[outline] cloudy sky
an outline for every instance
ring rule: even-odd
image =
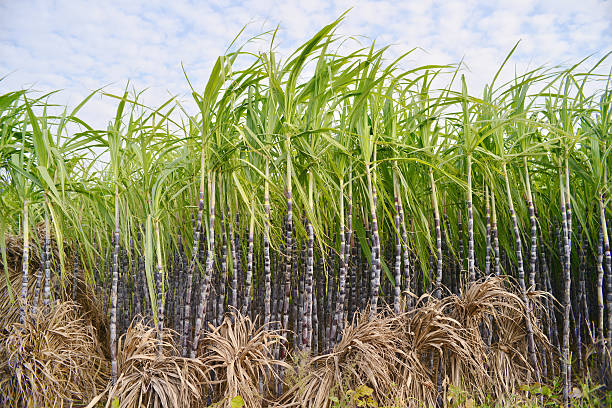
[[[278,26],[277,51],[284,56],[347,10],[351,9],[338,30],[341,35],[354,36],[366,46],[373,39],[380,45],[393,44],[390,55],[397,55],[411,48],[420,47],[404,64],[457,63],[463,58],[471,88],[480,87],[492,77],[505,56],[517,41],[522,40],[505,75],[544,64],[570,64],[592,54],[593,61],[612,50],[612,0],[558,0],[542,1],[520,0],[405,0],[397,2],[390,0],[340,0],[330,1],[312,0],[204,1],[174,0],[170,1],[0,0],[0,79],[0,94],[23,87],[39,91],[62,90],[52,101],[73,106],[92,90],[105,86],[108,92],[120,92],[128,80],[137,89],[146,90],[145,101],[154,105],[175,94],[184,99],[188,97],[188,86],[181,69],[182,63],[193,83],[201,89],[217,56],[223,54],[239,31],[246,25],[242,40]],[[97,98],[90,102],[84,114],[92,121],[102,124],[112,116],[115,102],[105,98]],[[256,47],[269,47],[263,42]]]

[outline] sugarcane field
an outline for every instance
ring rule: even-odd
[[[606,164],[612,162],[612,57],[610,53],[516,70],[512,62],[521,43],[513,44],[482,87],[473,87],[462,64],[420,64],[413,48],[390,54],[388,42],[364,40],[359,48],[344,48],[343,16],[311,33],[292,49],[275,49],[275,30],[259,35],[264,51],[250,52],[244,39],[213,61],[204,82],[191,80],[189,68],[180,73],[189,88],[189,103],[172,95],[154,106],[142,101],[145,92],[124,79],[121,92],[94,89],[76,103],[61,104],[60,91],[43,92],[0,85],[0,385],[1,407],[162,408],[537,407],[611,407],[612,399],[612,204]],[[100,126],[81,113],[101,98],[113,107]]]

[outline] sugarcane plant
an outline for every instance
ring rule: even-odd
[[[69,113],[50,114],[52,94],[36,100],[23,91],[0,95],[0,232],[20,238],[20,263],[15,290],[5,242],[0,248],[9,297],[19,305],[18,318],[23,324],[30,312],[47,313],[61,300],[78,301],[91,293],[107,319],[112,383],[121,377],[117,361],[118,341],[136,318],[155,329],[161,359],[170,336],[183,358],[203,358],[210,331],[247,316],[267,331],[280,330],[281,340],[270,353],[281,360],[298,351],[311,357],[340,348],[348,330],[364,314],[370,323],[384,315],[411,316],[427,307],[462,297],[477,283],[498,276],[507,288],[515,287],[525,311],[515,323],[525,328],[517,341],[533,383],[546,381],[560,373],[566,402],[577,371],[594,368],[600,381],[608,376],[612,330],[612,257],[610,248],[608,168],[612,114],[610,76],[598,74],[608,61],[605,57],[586,69],[589,59],[569,68],[538,68],[501,82],[515,46],[480,96],[474,95],[461,65],[430,65],[404,70],[407,52],[389,61],[387,47],[365,46],[346,52],[335,30],[342,19],[329,24],[285,60],[274,51],[275,30],[267,51],[251,52],[248,43],[218,58],[202,91],[188,80],[196,110],[173,98],[153,108],[140,103],[140,94],[127,88],[121,95],[101,94],[118,105],[114,116],[105,129],[94,129],[77,116],[96,91]],[[490,351],[502,331],[492,313],[474,333]],[[440,390],[446,356],[434,356],[430,349],[424,363]],[[591,326],[597,353],[594,359],[586,351]],[[275,372],[275,392],[281,393],[285,370]]]

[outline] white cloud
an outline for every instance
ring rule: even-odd
[[[249,24],[243,38],[280,26],[276,49],[285,57],[324,25],[352,7],[338,31],[343,35],[366,36],[377,41],[378,45],[394,44],[388,57],[397,56],[414,47],[424,48],[407,58],[405,65],[457,63],[463,57],[469,69],[468,78],[471,87],[480,95],[483,84],[489,81],[513,45],[520,39],[521,43],[503,78],[511,78],[515,65],[518,72],[541,65],[574,62],[590,54],[603,55],[612,45],[612,2],[593,0],[570,1],[484,0],[437,0],[396,2],[389,0],[284,1],[266,0],[229,3],[225,1],[192,2],[188,0],[164,1],[118,1],[93,2],[78,0],[49,2],[40,0],[0,3],[0,77],[9,74],[0,84],[0,93],[27,86],[42,91],[64,89],[54,100],[59,103],[75,104],[92,90],[107,85],[110,92],[120,93],[128,80],[137,89],[149,89],[145,94],[145,102],[157,105],[174,93],[188,100],[189,89],[181,69],[182,62],[194,85],[201,89],[217,56],[223,53],[243,26]],[[115,102],[106,98],[96,98],[87,106],[86,119],[103,126],[114,110]],[[260,43],[254,47],[266,50],[269,44]]]

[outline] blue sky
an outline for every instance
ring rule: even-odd
[[[223,53],[242,27],[247,26],[243,39],[280,26],[276,50],[284,56],[346,10],[351,9],[338,30],[339,34],[356,36],[356,40],[347,42],[349,48],[375,40],[380,45],[393,44],[389,56],[398,55],[414,47],[421,47],[403,63],[409,65],[458,63],[463,57],[466,76],[475,94],[490,79],[516,41],[522,41],[505,74],[510,79],[515,69],[519,72],[544,64],[570,64],[594,53],[593,60],[612,50],[612,0],[548,1],[513,0],[509,1],[456,0],[378,1],[265,0],[240,2],[175,0],[171,1],[60,1],[0,1],[0,77],[8,75],[0,84],[0,93],[25,87],[39,91],[62,90],[52,101],[74,106],[92,90],[104,86],[111,92],[120,92],[128,79],[137,90],[147,89],[143,99],[149,104],[160,103],[171,95],[188,99],[188,86],[181,69],[182,63],[194,84],[201,89],[217,56]],[[106,98],[96,98],[89,103],[83,115],[101,125],[112,116],[115,102]],[[251,45],[255,50],[268,48],[266,41]]]

